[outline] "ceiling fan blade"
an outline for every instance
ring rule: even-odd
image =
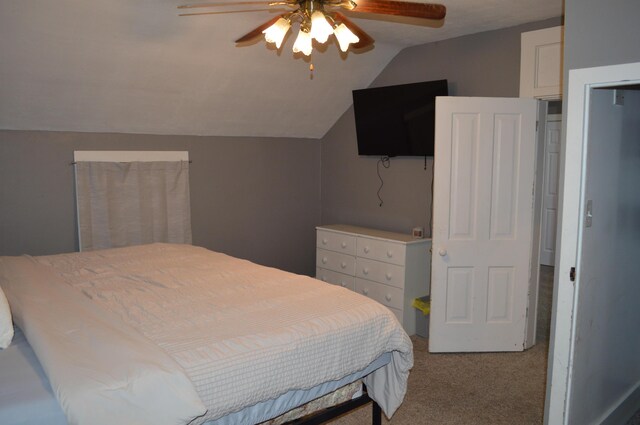
[[[261,36],[263,31],[275,23],[279,19],[285,15],[279,15],[270,20],[249,32],[235,41],[236,43],[240,43],[249,41],[257,37]]]
[[[390,15],[403,16],[427,19],[438,20],[444,19],[446,15],[446,7],[440,4],[420,3],[390,0],[354,0],[357,5],[351,12],[369,13]]]
[[[354,23],[350,20],[344,15],[339,12],[335,12],[334,17],[335,21],[342,23],[350,30],[359,38],[358,42],[351,45],[354,49],[359,49],[373,45],[374,39],[370,36]]]
[[[268,5],[272,2],[268,1],[238,1],[236,2],[232,1],[230,2],[206,3],[192,4],[188,4],[177,6],[178,10],[179,9],[206,8],[211,7],[232,6],[241,5]]]
[[[273,11],[273,9],[252,9],[248,10],[236,10],[224,11],[202,12],[182,13],[177,16],[189,16],[210,15],[220,14],[239,13],[255,12],[268,11]]]

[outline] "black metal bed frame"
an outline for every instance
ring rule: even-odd
[[[295,420],[287,422],[285,425],[319,425],[336,418],[344,414],[352,411],[370,402],[372,403],[372,425],[381,425],[381,407],[364,392],[360,397],[356,398],[328,408],[319,411]]]

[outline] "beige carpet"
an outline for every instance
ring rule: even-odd
[[[543,423],[543,410],[545,394],[547,343],[541,342],[525,352],[517,353],[430,354],[427,350],[427,339],[413,336],[415,363],[410,375],[407,395],[404,402],[390,421],[383,419],[383,423],[397,425],[421,424],[436,425],[484,425],[516,424],[523,425]],[[371,424],[371,407],[368,405],[331,423],[333,425],[358,425]]]
[[[408,389],[404,402],[390,421],[383,419],[383,424],[402,425],[519,425],[542,424],[546,386],[546,370],[552,299],[554,272],[554,267],[541,266],[537,316],[537,345],[522,353],[450,354],[429,354],[427,347],[428,340],[416,336],[412,337],[415,361],[410,375]],[[371,425],[371,407],[368,405],[330,423],[333,425]],[[640,410],[625,424],[640,425]]]

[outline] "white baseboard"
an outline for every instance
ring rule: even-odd
[[[624,425],[640,408],[640,382],[638,382],[635,387],[628,392],[625,397],[622,397],[617,405],[611,408],[602,418],[601,425]]]

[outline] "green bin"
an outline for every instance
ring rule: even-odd
[[[424,296],[414,299],[412,304],[414,308],[418,310],[416,314],[416,334],[421,337],[428,338],[429,326],[430,302],[430,296]]]

